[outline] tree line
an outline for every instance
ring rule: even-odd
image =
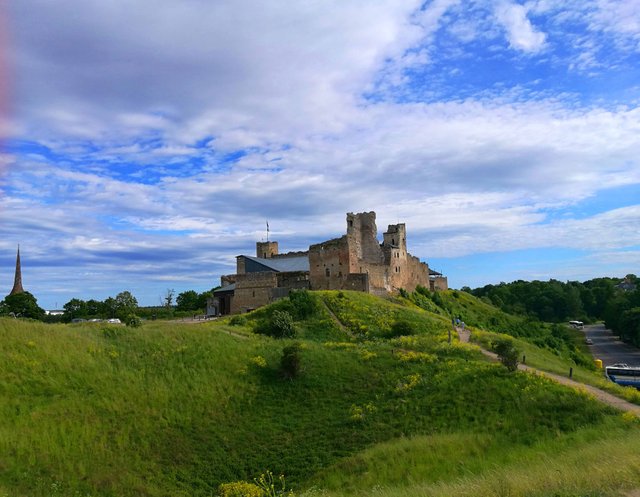
[[[572,281],[564,282],[552,279],[548,281],[525,281],[521,280],[473,289],[465,286],[461,289],[509,313],[527,316],[546,322],[562,322],[573,320],[587,322],[604,321],[606,326],[627,341],[640,346],[640,293],[638,277],[632,273],[623,278],[597,278],[583,282]]]
[[[47,315],[45,310],[38,305],[37,300],[31,293],[25,292],[6,296],[4,300],[0,301],[0,316],[9,316],[19,318],[27,318],[45,321],[58,321],[69,322],[75,319],[108,319],[117,318],[125,322],[141,318],[169,318],[175,315],[183,315],[191,313],[205,313],[207,299],[212,295],[212,290],[199,293],[194,290],[184,291],[175,296],[175,292],[169,288],[163,298],[162,305],[155,307],[140,307],[136,298],[130,291],[119,292],[115,297],[109,297],[102,301],[94,299],[84,300],[77,298],[73,298],[63,305],[63,317]]]

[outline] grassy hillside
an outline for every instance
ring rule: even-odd
[[[443,309],[434,314],[402,299],[395,302],[353,292],[313,292],[311,311],[303,315],[287,299],[241,319],[195,324],[152,322],[136,330],[102,324],[52,325],[0,319],[0,496],[215,496],[219,483],[255,478],[267,469],[285,474],[289,485],[301,492],[315,485],[336,495],[370,491],[372,486],[383,485],[390,492],[402,492],[412,485],[460,485],[475,478],[488,478],[496,468],[517,464],[519,459],[504,454],[521,454],[524,459],[542,451],[581,449],[591,443],[606,444],[610,437],[639,441],[635,423],[580,393],[524,373],[509,374],[502,366],[488,363],[473,345],[447,344],[450,320]],[[278,371],[283,347],[293,342],[252,333],[267,322],[276,310],[288,310],[295,316],[301,350],[302,374],[293,380],[283,380]],[[416,334],[392,338],[394,323],[405,323]]]

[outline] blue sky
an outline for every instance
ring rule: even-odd
[[[157,305],[168,289],[201,291],[218,285],[220,275],[234,272],[235,255],[254,252],[255,242],[265,238],[265,220],[283,250],[297,250],[344,233],[346,212],[377,211],[379,233],[392,223],[407,223],[409,251],[448,276],[453,288],[521,279],[581,280],[640,272],[640,1],[388,0],[350,0],[315,2],[168,0],[57,0],[0,1],[0,242],[0,289],[11,290],[16,246],[21,246],[24,285],[45,308],[60,307],[73,297],[103,299],[129,289],[143,305]]]

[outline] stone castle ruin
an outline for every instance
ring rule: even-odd
[[[401,288],[412,292],[419,284],[433,291],[447,289],[447,278],[437,272],[430,270],[427,264],[407,252],[405,223],[389,225],[381,243],[377,240],[376,212],[357,213],[347,213],[347,233],[341,237],[310,246],[307,252],[279,253],[277,241],[257,242],[255,256],[237,255],[237,274],[222,276],[221,287],[214,291],[213,298],[209,301],[207,313],[215,315],[234,314],[249,311],[288,295],[289,291],[297,289],[324,290],[352,290],[381,295],[398,292]]]

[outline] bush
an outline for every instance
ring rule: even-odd
[[[316,312],[316,303],[307,290],[294,290],[289,293],[289,299],[292,305],[292,309],[298,319],[305,319],[313,316]]]
[[[403,336],[413,335],[416,332],[414,324],[408,321],[404,320],[399,320],[394,322],[389,331],[388,336],[392,338]]]
[[[273,314],[271,320],[271,327],[274,332],[273,336],[285,338],[284,337],[290,338],[296,336],[296,331],[294,326],[293,317],[286,311],[282,311],[276,310]]]
[[[239,481],[237,482],[227,483],[219,485],[219,497],[261,497],[265,496],[265,491],[257,485],[255,484],[243,481]]]
[[[291,380],[299,376],[301,369],[301,363],[300,346],[297,342],[283,348],[280,364],[280,372],[283,378]]]
[[[246,316],[240,315],[236,315],[231,318],[229,324],[233,326],[244,326],[247,324],[247,320]]]
[[[128,315],[125,319],[125,322],[126,326],[136,328],[141,326],[142,322],[140,318],[136,315],[134,314],[130,314],[132,315]]]
[[[492,345],[493,350],[498,356],[501,363],[511,372],[516,371],[518,367],[518,362],[519,352],[515,347],[513,341],[507,338],[501,338],[494,342]]]
[[[292,315],[286,311],[275,309],[270,318],[264,319],[259,322],[256,328],[256,333],[264,334],[276,338],[294,338],[296,335],[296,331]]]

